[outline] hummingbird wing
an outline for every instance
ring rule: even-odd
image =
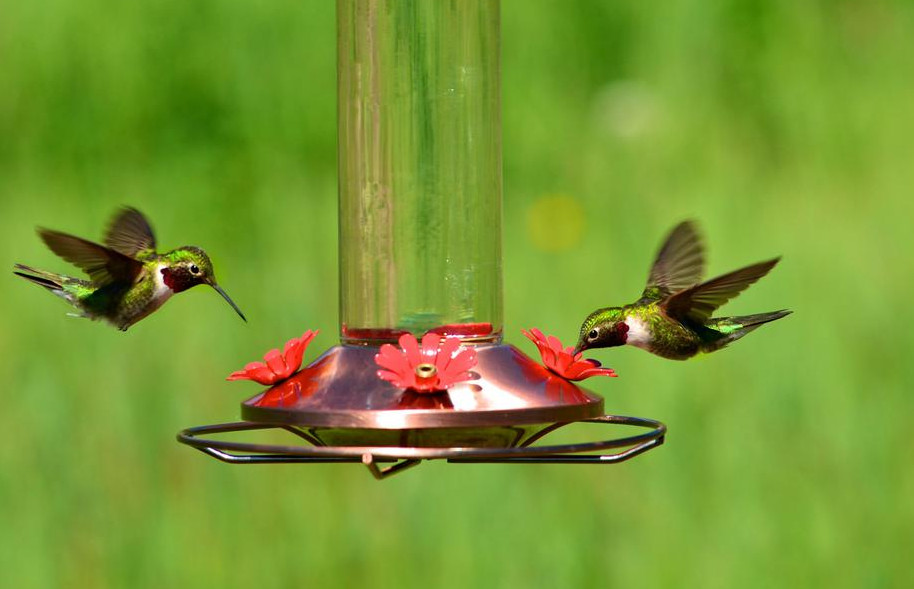
[[[56,254],[65,260],[77,266],[88,274],[94,284],[101,286],[117,282],[133,283],[144,269],[142,263],[119,252],[78,237],[63,233],[45,229],[39,229],[39,235],[48,247]]]
[[[780,258],[776,258],[740,269],[676,293],[666,298],[661,305],[668,315],[678,320],[686,320],[701,324],[706,323],[716,309],[737,295],[766,274],[777,264]]]
[[[156,248],[156,242],[153,230],[145,216],[135,208],[129,207],[123,207],[111,220],[103,241],[107,247],[132,258],[143,252],[154,252]]]
[[[701,237],[694,222],[684,221],[677,225],[669,234],[659,252],[652,267],[642,298],[652,300],[658,300],[696,284],[701,280],[704,270],[704,249]]]

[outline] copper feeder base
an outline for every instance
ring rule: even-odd
[[[554,374],[511,345],[479,344],[473,380],[456,385],[443,393],[423,394],[401,390],[377,377],[374,359],[378,347],[350,345],[336,346],[288,380],[242,403],[243,422],[190,428],[180,433],[177,439],[227,463],[316,462],[363,462],[378,479],[425,460],[446,459],[450,462],[511,462],[612,463],[626,460],[662,443],[667,428],[660,422],[636,417],[603,416],[603,399]],[[544,436],[573,421],[646,427],[650,432],[622,438],[558,446],[532,446]],[[260,429],[282,429],[297,436],[298,445],[284,446],[218,441],[197,436]],[[627,448],[621,452],[605,455],[581,454],[612,448]],[[377,462],[396,462],[395,466],[379,469]]]
[[[337,446],[500,447],[513,446],[531,429],[540,429],[542,425],[597,417],[603,415],[603,400],[552,373],[511,345],[476,345],[478,363],[474,370],[474,379],[438,393],[424,394],[400,389],[378,378],[374,358],[378,347],[346,345],[331,348],[309,366],[284,383],[242,403],[242,419],[253,422],[297,426],[323,444]]]

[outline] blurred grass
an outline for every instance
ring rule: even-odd
[[[129,202],[150,214],[164,247],[197,244],[212,252],[222,283],[253,321],[244,326],[213,292],[193,291],[125,334],[63,316],[65,306],[9,276],[0,301],[0,378],[5,383],[0,424],[0,584],[9,587],[359,586],[781,586],[904,587],[914,583],[907,546],[914,535],[914,444],[908,434],[912,412],[911,248],[914,54],[909,50],[914,8],[909,2],[684,1],[651,5],[632,0],[570,3],[504,1],[503,13],[506,328],[509,335],[532,324],[570,340],[591,308],[630,301],[640,290],[659,238],[680,218],[695,217],[706,227],[712,274],[781,253],[785,259],[775,272],[726,308],[738,314],[790,306],[796,314],[711,357],[687,363],[664,362],[632,348],[597,353],[623,377],[594,384],[611,412],[662,418],[672,429],[666,446],[624,466],[605,468],[424,465],[379,485],[361,468],[337,466],[250,468],[225,466],[172,442],[180,427],[236,419],[238,402],[256,389],[221,382],[222,375],[307,327],[322,329],[326,346],[336,333],[335,61],[333,4],[69,0],[1,1],[0,10],[0,252],[7,267],[18,261],[58,270],[66,268],[34,237],[35,224],[97,237],[114,207]],[[576,247],[538,249],[526,218],[533,203],[555,193],[578,199],[588,221]]]

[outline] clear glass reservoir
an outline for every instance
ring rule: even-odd
[[[341,336],[344,343],[376,343],[393,340],[403,330],[419,335],[433,329],[458,335],[472,341],[499,341],[502,327],[501,217],[502,205],[499,34],[500,1],[491,0],[338,0],[340,295]]]

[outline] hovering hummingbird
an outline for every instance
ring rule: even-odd
[[[588,349],[632,345],[668,359],[685,360],[701,352],[711,352],[722,348],[764,324],[788,315],[791,311],[786,310],[743,316],[711,318],[713,312],[770,271],[781,258],[776,258],[740,269],[701,283],[704,267],[704,248],[694,223],[687,221],[676,226],[669,235],[657,255],[641,298],[635,303],[621,307],[602,308],[590,314],[583,323],[575,353]]]
[[[124,331],[159,308],[173,295],[200,284],[206,284],[214,288],[246,322],[244,315],[222,288],[217,284],[210,259],[202,248],[186,246],[161,254],[157,253],[153,230],[144,215],[134,208],[124,208],[112,218],[102,245],[71,235],[42,228],[38,229],[39,236],[54,253],[83,270],[90,278],[86,280],[56,274],[19,264],[15,265],[15,274],[43,287],[67,301],[80,312],[74,315],[95,320],[103,319]]]

